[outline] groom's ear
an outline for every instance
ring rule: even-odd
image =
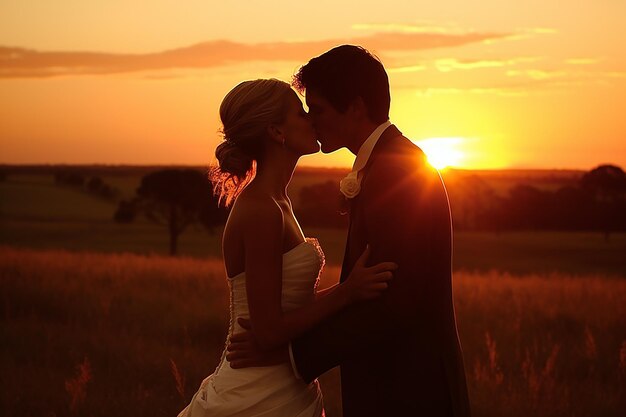
[[[353,100],[348,107],[348,112],[357,120],[361,120],[367,117],[367,108],[362,97],[358,96]]]

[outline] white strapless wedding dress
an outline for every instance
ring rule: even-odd
[[[321,392],[317,381],[307,384],[295,376],[289,362],[275,366],[232,369],[226,360],[225,351],[215,372],[204,380],[188,406],[177,417],[280,417],[324,417],[324,412]],[[282,307],[285,312],[295,309],[313,301],[321,270],[324,264],[324,255],[316,239],[307,238],[306,240],[283,255]],[[249,318],[245,282],[246,278],[244,272],[229,279],[230,295],[230,326],[227,344],[231,335],[242,330],[236,321],[240,317]]]

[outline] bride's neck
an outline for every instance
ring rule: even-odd
[[[285,152],[283,153],[276,153],[267,156],[257,163],[256,175],[252,183],[261,188],[266,192],[276,198],[286,198],[287,194],[287,188],[290,182],[298,160],[298,158]]]

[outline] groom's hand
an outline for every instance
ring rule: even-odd
[[[227,349],[227,353],[226,358],[230,363],[231,368],[235,369],[251,367],[258,367],[275,365],[289,361],[288,347],[286,346],[267,351],[261,350],[258,345],[251,330],[251,324],[249,319],[239,318],[238,323],[244,330],[243,332],[234,334],[230,339]]]

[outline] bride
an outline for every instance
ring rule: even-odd
[[[305,237],[294,215],[287,188],[299,157],[320,151],[313,128],[298,96],[287,83],[272,78],[241,82],[226,95],[220,107],[220,115],[223,126],[224,140],[215,150],[219,165],[211,174],[217,194],[232,208],[223,234],[223,255],[230,288],[231,304],[229,337],[242,330],[237,320],[241,318],[250,320],[252,331],[260,348],[271,353],[268,357],[273,358],[262,367],[232,369],[223,356],[215,372],[204,380],[188,406],[180,413],[179,417],[215,416],[288,416],[309,417],[324,416],[322,397],[317,381],[307,384],[295,375],[288,358],[287,342],[352,303],[377,297],[386,289],[396,264],[383,263],[370,267],[365,266],[368,254],[367,248],[345,282],[324,290],[317,290],[320,272],[324,264],[324,255],[315,239]]]

